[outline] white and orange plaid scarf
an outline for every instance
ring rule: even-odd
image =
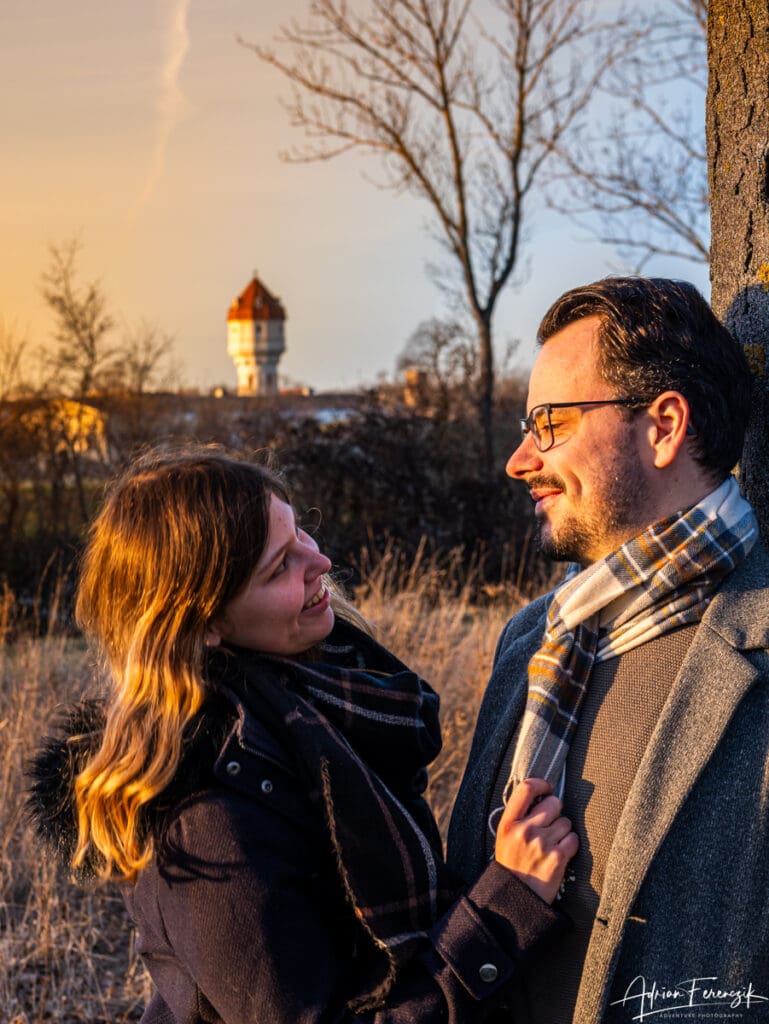
[[[529,662],[528,696],[505,794],[506,801],[513,786],[526,777],[542,777],[558,788],[594,662],[609,660],[677,627],[699,622],[721,581],[744,559],[759,537],[754,511],[740,493],[736,480],[732,476],[692,508],[655,523],[611,554],[568,579],[557,589],[549,609],[542,646]]]

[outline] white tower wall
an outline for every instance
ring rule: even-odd
[[[285,350],[284,323],[280,320],[241,320],[228,320],[228,337],[227,350],[236,367],[238,395],[278,394],[278,360]]]

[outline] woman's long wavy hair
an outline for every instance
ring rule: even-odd
[[[152,451],[135,461],[113,486],[93,524],[82,563],[76,606],[77,621],[96,648],[110,687],[103,740],[75,781],[79,836],[72,866],[76,868],[96,852],[100,877],[133,880],[152,856],[152,838],[142,826],[142,809],[169,785],[180,763],[185,734],[203,705],[207,689],[203,674],[206,626],[244,586],[267,543],[271,494],[288,503],[290,495],[281,479],[266,467],[226,453],[222,449],[197,447],[167,454]],[[335,611],[356,620],[354,611],[332,589]]]

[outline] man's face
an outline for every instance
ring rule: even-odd
[[[601,559],[644,529],[652,519],[648,467],[648,446],[644,440],[644,418],[638,414],[626,419],[620,406],[608,405],[551,411],[556,443],[548,450],[540,453],[530,433],[512,454],[505,468],[509,476],[527,483],[534,501],[542,551],[549,558],[586,565]],[[619,397],[598,374],[596,336],[599,318],[589,317],[572,323],[545,342],[532,369],[527,402],[527,413],[535,406],[550,403],[594,401]]]

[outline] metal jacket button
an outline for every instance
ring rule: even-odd
[[[273,789],[273,785],[272,781],[268,779],[264,779],[261,783],[261,789],[264,794],[268,795],[272,793]]]
[[[488,983],[494,982],[498,976],[498,970],[495,964],[487,963],[481,966],[479,970],[479,975],[482,981]]]
[[[240,773],[241,769],[241,764],[237,761],[234,760],[227,763],[225,769],[228,775],[232,776],[236,776]]]

